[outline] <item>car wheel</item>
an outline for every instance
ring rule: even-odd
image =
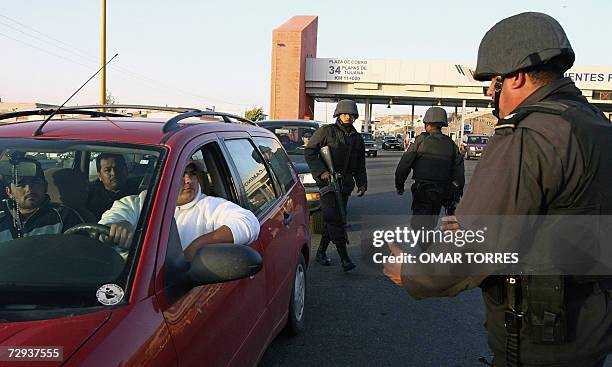
[[[377,157],[377,152],[373,152],[372,155],[373,157]]]
[[[289,307],[289,313],[286,327],[284,328],[289,335],[297,335],[303,330],[305,325],[304,318],[306,290],[306,270],[305,261],[303,256],[300,252],[294,275],[294,278]]]
[[[318,210],[310,215],[310,224],[311,232],[317,234],[321,234],[323,231],[323,226],[322,211]]]

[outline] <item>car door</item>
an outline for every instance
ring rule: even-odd
[[[291,252],[289,245],[291,240],[288,229],[293,221],[293,215],[284,198],[282,191],[264,158],[247,134],[240,138],[234,136],[223,139],[228,155],[234,164],[234,168],[240,181],[248,203],[261,222],[260,237],[263,246],[264,266],[267,281],[266,288],[268,307],[274,329],[282,322],[288,308],[289,294],[283,291],[282,285],[292,269],[295,260],[288,257]]]
[[[166,213],[173,219],[167,222],[171,226],[164,266],[164,286],[160,290],[168,304],[163,313],[170,330],[177,353],[179,365],[186,367],[207,365],[212,366],[250,366],[255,364],[265,347],[266,339],[262,336],[270,329],[269,320],[265,319],[266,301],[266,278],[264,270],[249,278],[228,282],[201,286],[186,290],[174,284],[180,284],[177,279],[188,265],[183,255],[175,220],[173,220],[174,204]],[[214,194],[239,203],[239,188],[233,186],[228,166],[215,135],[210,134],[198,140],[198,144],[186,147],[178,162],[174,174],[174,180],[178,183],[182,182],[184,168],[188,160],[193,159],[202,162],[206,170],[199,177],[201,188],[209,195]],[[175,203],[180,185],[176,185],[168,197]],[[256,241],[249,245],[263,254],[262,241]]]
[[[300,186],[296,184],[299,180],[293,170],[289,159],[282,147],[273,137],[262,137],[254,136],[253,141],[261,153],[271,171],[275,177],[277,185],[280,189],[281,195],[279,204],[283,212],[283,225],[282,229],[286,234],[287,242],[281,243],[273,243],[266,248],[266,255],[271,257],[275,260],[270,269],[272,273],[268,288],[274,287],[274,293],[275,297],[270,300],[270,307],[279,310],[279,314],[288,307],[288,302],[293,284],[293,277],[298,254],[305,243],[307,221],[303,214],[308,212],[304,200],[298,200],[294,198],[305,198],[305,194]],[[292,191],[300,191],[300,193],[293,194]]]

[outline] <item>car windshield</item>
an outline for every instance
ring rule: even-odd
[[[487,137],[471,136],[469,137],[468,138],[468,144],[487,144],[489,140],[489,138]]]
[[[276,135],[287,152],[289,154],[303,155],[305,145],[306,145],[316,130],[314,127],[292,126],[274,126],[272,127],[265,127]]]
[[[363,138],[363,140],[374,140],[372,134],[370,133],[361,133],[361,134]]]
[[[157,147],[122,144],[102,144],[98,142],[22,139],[0,139],[0,319],[12,319],[7,314],[21,311],[34,312],[40,310],[74,309],[101,306],[100,296],[108,295],[102,286],[110,284],[121,290],[127,290],[132,266],[138,263],[139,247],[135,245],[146,231],[146,215],[141,215],[136,227],[133,243],[125,248],[104,241],[104,232],[109,228],[96,223],[117,199],[148,190],[142,211],[146,214],[150,207],[148,202],[156,183],[159,162],[164,151]]]

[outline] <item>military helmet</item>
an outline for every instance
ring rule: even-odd
[[[481,81],[489,81],[496,76],[506,76],[518,71],[540,65],[553,64],[554,69],[562,73],[569,69],[574,64],[575,54],[561,25],[552,17],[543,13],[531,12],[526,12],[504,19],[493,26],[485,35],[480,43],[474,79]]]
[[[423,123],[428,124],[432,124],[434,123],[439,124],[444,127],[448,126],[447,112],[441,107],[432,107],[427,110],[425,115],[423,119]]]
[[[334,118],[339,116],[341,114],[346,114],[353,115],[356,120],[359,116],[359,114],[356,103],[352,100],[345,99],[338,102],[335,109],[333,116]]]

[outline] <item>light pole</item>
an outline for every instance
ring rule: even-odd
[[[102,65],[101,77],[100,104],[103,105],[106,103],[106,65],[105,67],[106,61],[106,0],[102,0],[102,35],[101,40],[102,38],[101,49],[101,67]]]

